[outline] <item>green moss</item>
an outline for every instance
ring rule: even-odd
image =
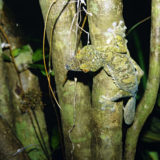
[[[64,121],[68,121],[66,123],[71,125],[71,127],[74,123],[74,111],[73,113],[74,109],[73,111],[73,106],[68,104],[65,104],[65,105],[62,112],[61,111],[63,119]]]
[[[32,127],[28,127],[28,123],[26,121],[22,121],[20,122],[16,122],[16,128],[17,130],[16,131],[19,138],[26,146],[28,142],[29,144],[30,142],[29,140],[32,136],[32,134],[34,131]],[[26,132],[27,130],[27,134]]]
[[[73,143],[79,143],[87,141],[89,137],[90,138],[91,137],[91,133],[89,131],[88,134],[85,135],[80,137],[79,139],[78,135],[76,139],[71,138]]]
[[[33,144],[33,147],[31,147],[27,149],[28,151],[32,149],[33,149],[32,151],[28,153],[28,154],[31,159],[32,160],[45,160],[46,158],[40,146],[37,138],[36,137],[35,132],[33,127],[28,120],[24,121],[26,120],[21,120],[16,122],[16,132],[18,137],[24,146],[27,146]],[[37,146],[34,146],[35,145]]]

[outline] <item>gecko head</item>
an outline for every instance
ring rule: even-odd
[[[66,70],[70,70],[70,65],[66,64],[65,66]]]
[[[69,61],[65,66],[66,70],[71,71],[81,71],[80,68],[80,62],[75,58],[73,58],[70,60]]]

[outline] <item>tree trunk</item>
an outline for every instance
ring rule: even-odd
[[[68,5],[66,0],[60,0],[55,3],[51,9],[48,20],[47,27],[47,32],[48,42],[50,39],[53,27],[54,27],[52,47],[53,66],[55,74],[56,85],[59,102],[62,109],[61,112],[62,125],[64,138],[66,158],[68,160],[74,159],[79,160],[86,160],[91,159],[91,155],[90,142],[91,138],[90,127],[90,111],[91,107],[90,100],[90,91],[88,86],[80,82],[79,76],[77,82],[72,81],[76,75],[71,76],[73,79],[68,81],[64,84],[65,80],[67,77],[67,70],[64,68],[70,58],[73,57],[76,49],[77,33],[72,31],[77,29],[74,24],[72,30],[70,28],[76,12],[75,9],[75,3],[69,3]],[[44,20],[46,20],[46,15],[50,5],[54,1],[50,0],[40,0],[41,9],[43,14]],[[73,23],[75,24],[76,20]]]
[[[122,102],[110,102],[112,106],[106,106],[105,111],[102,107],[102,104],[99,103],[99,97],[103,95],[111,97],[118,92],[117,88],[113,82],[112,78],[110,77],[102,70],[100,73],[95,76],[93,80],[92,101],[92,118],[93,128],[92,147],[93,159],[106,160],[104,159],[111,160],[113,159],[118,160],[122,159],[122,106],[123,108]],[[110,1],[106,0],[102,1],[96,0],[88,0],[87,2],[88,12],[92,14],[92,16],[89,16],[89,27],[90,31],[91,43],[94,45],[100,46],[107,45],[106,43],[109,38],[106,34],[108,28],[113,28],[112,24],[116,22],[118,24],[120,20],[123,20],[122,13],[122,4],[121,0],[112,0]]]

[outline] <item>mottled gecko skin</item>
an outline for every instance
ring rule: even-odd
[[[111,76],[115,84],[119,89],[119,91],[115,96],[110,99],[107,98],[103,96],[104,97],[101,99],[101,103],[103,98],[104,101],[110,100],[111,101],[115,101],[121,98],[127,97],[131,97],[128,101],[124,109],[124,117],[125,123],[129,125],[133,122],[135,113],[136,98],[135,98],[137,90],[138,90],[138,85],[143,74],[143,72],[133,59],[129,56],[128,52],[124,38],[121,38],[121,36],[117,36],[116,39],[118,41],[114,41],[114,44],[110,45],[102,46],[97,46],[89,45],[82,48],[71,61],[70,63],[66,65],[67,70],[77,71],[90,72],[88,71],[94,72],[103,67],[103,68],[108,75]]]

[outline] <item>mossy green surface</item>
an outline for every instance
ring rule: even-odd
[[[46,160],[47,158],[45,156],[44,152],[42,150],[38,140],[36,136],[35,131],[32,124],[30,120],[30,118],[27,113],[23,115],[21,116],[23,117],[19,117],[16,122],[16,133],[18,137],[24,146],[33,145],[26,150],[30,151],[28,150],[33,149],[32,151],[28,153],[29,156],[31,160],[38,160],[36,159],[42,160]],[[41,132],[42,131],[46,144],[48,144],[48,137],[45,137],[44,131],[42,128]],[[40,117],[38,117],[40,126],[43,128],[43,126],[42,126],[44,122],[42,122]],[[37,130],[38,130],[37,126],[36,129]]]

